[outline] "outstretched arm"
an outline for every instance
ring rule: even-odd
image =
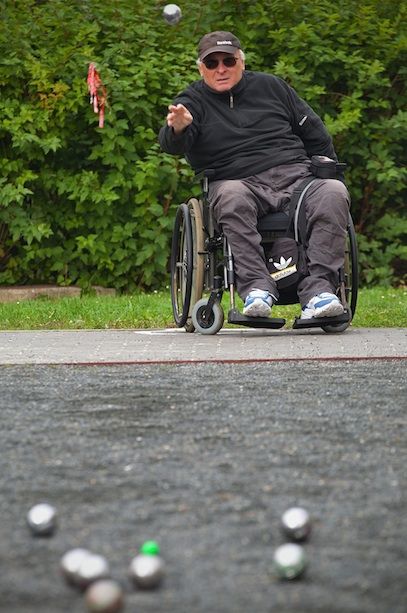
[[[167,115],[167,125],[173,129],[176,135],[180,134],[186,127],[192,123],[193,119],[192,115],[189,111],[185,106],[181,104],[171,105],[168,107],[169,111]]]
[[[185,105],[180,103],[176,103],[169,106],[165,124],[160,130],[159,135],[159,140],[162,150],[168,153],[178,155],[183,155],[188,151],[195,139],[197,132],[196,119]]]

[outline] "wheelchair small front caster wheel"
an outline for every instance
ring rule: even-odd
[[[324,332],[331,334],[340,333],[344,331],[349,327],[352,320],[352,314],[350,309],[348,309],[348,320],[344,322],[334,325],[336,324],[326,324],[321,326]]]
[[[217,333],[222,328],[224,321],[224,311],[218,302],[215,302],[209,315],[207,316],[205,312],[208,303],[208,299],[204,298],[196,302],[193,308],[191,318],[192,316],[192,322],[196,330],[202,334],[212,335]]]
[[[321,327],[324,332],[331,334],[339,333],[343,332],[349,327],[350,323],[350,322],[340,324],[336,325],[332,324],[322,325]]]

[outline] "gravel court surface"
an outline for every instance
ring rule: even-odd
[[[108,557],[114,577],[122,583],[126,593],[126,611],[210,613],[290,612],[315,613],[404,613],[406,598],[406,515],[405,492],[406,360],[286,362],[286,363],[81,366],[1,365],[0,371],[2,429],[0,434],[1,502],[1,610],[10,613],[76,613],[85,610],[82,596],[63,582],[58,569],[60,557],[70,548],[82,545]],[[314,519],[313,532],[305,547],[310,569],[301,581],[280,582],[272,571],[272,554],[285,541],[278,528],[281,513],[294,503],[307,507]],[[156,592],[134,591],[127,578],[127,566],[143,541],[157,538],[168,568],[164,586]],[[60,526],[52,538],[32,538],[25,523],[26,512],[33,504],[46,500],[57,507]]]

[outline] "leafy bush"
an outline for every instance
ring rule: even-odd
[[[406,240],[407,232],[407,219],[403,219],[390,213],[386,213],[376,224],[376,231],[381,240],[373,238],[369,239],[364,235],[360,235],[359,242],[359,255],[361,267],[364,275],[365,285],[373,286],[375,285],[388,286],[395,285],[401,281],[405,283],[407,280],[406,261],[407,263],[407,244]]]
[[[175,206],[198,188],[185,161],[160,153],[156,134],[165,117],[167,106],[176,93],[198,76],[194,62],[197,39],[209,29],[231,29],[240,37],[247,52],[247,68],[274,72],[287,79],[327,122],[340,158],[348,163],[347,181],[353,197],[353,216],[361,236],[362,280],[366,283],[401,282],[406,253],[402,246],[405,164],[402,160],[407,113],[403,110],[406,42],[401,29],[406,5],[400,0],[341,0],[321,0],[315,3],[240,0],[233,3],[217,0],[206,3],[187,0],[181,4],[184,18],[175,28],[167,25],[161,17],[164,1],[146,3],[139,0],[3,0],[0,40],[0,283],[48,283],[113,286],[124,291],[162,286],[167,280],[167,264]],[[88,103],[86,78],[89,62],[95,62],[109,94],[104,129]]]

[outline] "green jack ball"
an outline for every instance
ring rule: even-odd
[[[157,542],[153,540],[149,540],[144,542],[140,548],[140,552],[141,554],[150,555],[159,555],[160,553],[160,548]]]

